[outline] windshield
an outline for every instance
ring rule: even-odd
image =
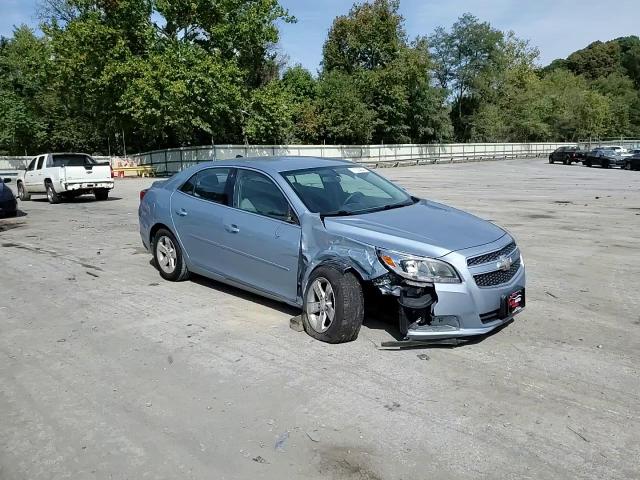
[[[78,166],[93,165],[96,163],[91,157],[87,155],[69,154],[54,154],[52,157],[52,167],[73,166]]]
[[[346,166],[321,167],[292,171],[281,173],[310,211],[326,216],[333,215],[339,216],[370,212],[411,205],[415,202],[408,194],[388,181],[362,166]]]

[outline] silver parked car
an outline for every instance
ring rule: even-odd
[[[494,224],[448,206],[415,197],[370,170],[352,162],[314,158],[282,157],[278,158],[246,159],[200,164],[183,171],[141,193],[139,219],[142,242],[151,253],[162,277],[174,281],[185,280],[191,271],[303,309],[302,320],[307,333],[322,341],[337,343],[356,339],[363,320],[366,295],[375,295],[397,307],[400,329],[408,340],[445,339],[485,334],[510,321],[525,305],[525,267],[514,238]]]

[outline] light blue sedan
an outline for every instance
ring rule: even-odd
[[[454,208],[415,197],[370,170],[352,162],[317,158],[279,157],[203,163],[187,169],[141,193],[139,219],[142,242],[151,253],[162,277],[173,282],[187,279],[192,272],[301,308],[306,333],[330,344],[355,340],[363,321],[365,301],[382,300],[398,311],[400,331],[411,341],[466,337],[485,334],[510,321],[525,305],[525,270],[520,251],[512,237],[500,227]]]

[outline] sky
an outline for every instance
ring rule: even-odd
[[[527,39],[540,50],[540,64],[545,65],[557,58],[562,58],[596,40],[604,41],[627,35],[640,35],[640,0],[405,0],[401,0],[401,10],[406,22],[406,30],[410,37],[431,34],[438,25],[448,28],[465,12],[470,12],[482,20],[490,22],[494,28],[506,31],[513,30],[518,37]],[[282,4],[298,19],[297,24],[281,24],[280,51],[287,55],[291,64],[301,64],[313,72],[317,71],[321,62],[322,47],[334,17],[348,13],[354,0],[280,0]],[[10,36],[14,26],[23,23],[37,27],[36,8],[37,0],[0,0],[0,35]]]

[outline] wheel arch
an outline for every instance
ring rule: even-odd
[[[172,228],[165,224],[160,222],[157,222],[151,227],[149,235],[149,244],[152,249],[153,247],[153,241],[156,234],[159,230],[164,228],[170,232],[177,238],[177,237],[175,233]]]
[[[362,286],[370,278],[352,259],[335,256],[329,256],[321,259],[308,266],[306,270],[303,271],[301,280],[299,283],[299,294],[302,302],[304,302],[304,296],[308,286],[309,280],[315,271],[322,267],[331,267],[336,269],[343,273],[350,272],[354,274],[356,278]]]

